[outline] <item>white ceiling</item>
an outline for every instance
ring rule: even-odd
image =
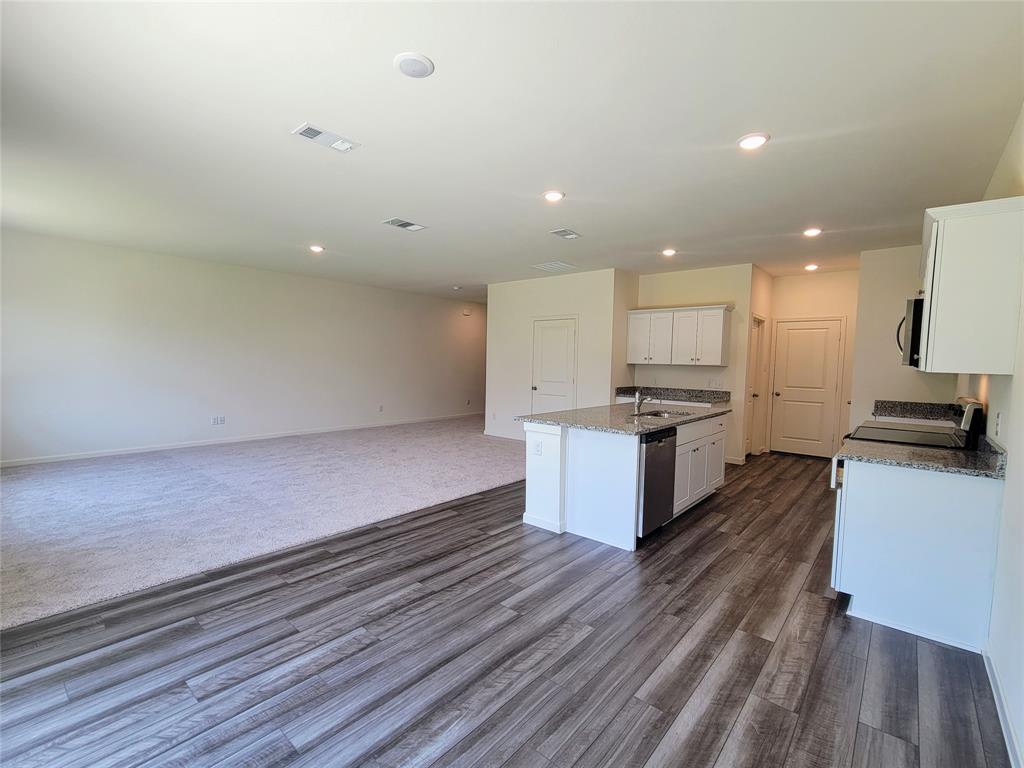
[[[827,268],[849,268],[860,250],[919,242],[923,208],[980,198],[1020,109],[1022,94],[1022,3],[644,3],[546,4],[95,4],[3,3],[2,97],[4,220],[10,225],[83,239],[446,295],[457,282],[466,298],[483,297],[485,283],[542,275],[528,265],[562,259],[586,269],[614,266],[646,272],[753,261],[780,275],[815,260]],[[363,147],[343,155],[289,133],[304,120],[354,139]],[[436,61],[436,74],[425,80],[406,79],[391,67],[396,52],[421,51]],[[774,139],[759,153],[740,153],[734,140],[750,131],[768,131]],[[395,215],[430,227],[412,234],[379,223]],[[567,242],[547,233],[558,226],[578,230],[583,238]],[[569,195],[560,205],[545,204],[539,195],[552,187]],[[815,241],[799,235],[810,224],[826,229]],[[320,257],[306,250],[313,241],[328,246]],[[671,261],[657,255],[668,245],[680,251]]]

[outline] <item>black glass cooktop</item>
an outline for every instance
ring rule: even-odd
[[[964,433],[954,427],[910,424],[905,423],[865,422],[855,429],[849,436],[853,439],[934,447],[964,448]]]

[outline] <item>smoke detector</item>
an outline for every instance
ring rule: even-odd
[[[382,223],[408,231],[419,231],[425,229],[425,226],[411,222],[398,218],[393,218],[383,221]]]
[[[579,239],[581,235],[573,230],[562,228],[564,229],[559,229],[551,230],[550,233],[567,240]]]
[[[404,52],[397,55],[394,59],[394,65],[399,72],[409,77],[420,79],[428,77],[434,72],[434,63],[427,57],[422,54],[414,52]]]
[[[566,262],[557,261],[550,262],[532,265],[532,268],[547,272],[557,273],[558,272],[567,272],[575,270],[576,266]]]
[[[335,133],[320,129],[305,122],[292,131],[292,135],[298,135],[340,152],[348,152],[361,146],[359,143]]]

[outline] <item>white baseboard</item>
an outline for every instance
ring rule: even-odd
[[[983,653],[982,655],[992,690],[1000,723],[1012,768],[1024,768],[1022,757],[1024,750],[1018,740],[1018,736],[1011,723],[1009,711],[996,670],[988,653]]]
[[[931,633],[923,632],[920,629],[892,621],[886,618],[875,616],[865,612],[856,610],[855,603],[855,596],[851,601],[847,610],[847,615],[899,630],[906,633],[916,635],[923,638],[968,651],[981,654],[983,649],[959,640]]]
[[[726,463],[736,465],[741,465],[745,464],[745,457],[734,457],[726,456],[724,460]]]
[[[557,526],[544,519],[524,514],[523,519],[523,523],[554,532],[559,534],[564,533]]]
[[[122,449],[54,455],[0,461],[0,467],[10,467],[122,455],[127,455],[200,446],[230,444],[285,437],[328,433],[332,432],[430,422],[477,416],[483,416],[483,412],[475,412],[383,422],[337,426],[319,429],[277,432],[223,439],[215,439],[151,445]]]

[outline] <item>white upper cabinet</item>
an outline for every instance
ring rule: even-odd
[[[648,362],[655,364],[671,364],[672,352],[673,328],[673,313],[669,312],[651,313],[650,355]]]
[[[640,364],[649,362],[650,346],[651,315],[647,313],[630,313],[628,317],[627,363]]]
[[[674,364],[697,365],[697,343],[699,316],[699,310],[686,310],[673,312],[673,339],[671,361]]]
[[[722,366],[727,364],[729,336],[728,329],[729,314],[724,308],[699,309],[698,322],[697,363],[701,365],[709,365]]]
[[[672,359],[672,364],[722,366],[727,364],[728,356],[729,326],[729,308],[722,306],[679,310],[674,311]]]
[[[1024,196],[929,209],[925,213],[923,265],[924,280],[920,370],[931,372],[1013,374],[1014,368],[1021,295],[1021,276],[1024,259]]]
[[[627,363],[640,364],[707,365],[726,366],[729,341],[729,327],[731,307],[723,305],[661,310],[637,310],[629,313],[628,322]]]
[[[672,350],[672,311],[667,312],[630,312],[628,318],[627,363],[640,364],[667,364],[671,362]]]

